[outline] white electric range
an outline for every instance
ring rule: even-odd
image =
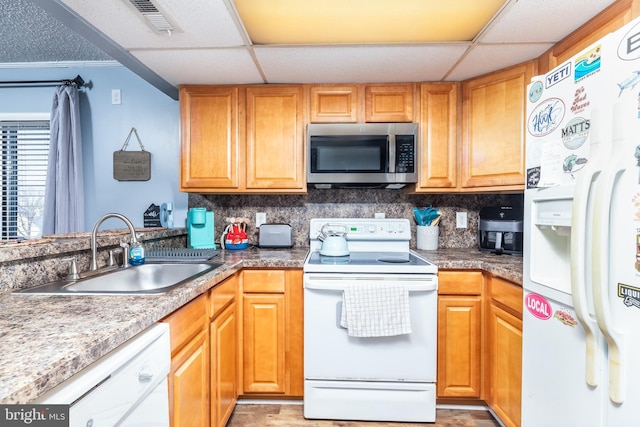
[[[317,218],[310,221],[310,251],[304,263],[304,369],[305,376],[304,413],[305,418],[376,421],[435,422],[437,317],[437,266],[410,250],[411,228],[408,219],[330,218]],[[394,313],[384,319],[394,321],[401,317],[410,331],[391,335],[353,336],[351,330],[342,324],[345,318],[343,307],[347,306],[346,294],[353,294],[354,289],[365,296],[369,292],[404,296],[402,313]],[[321,241],[318,237],[323,226],[328,223],[344,225],[348,231],[346,236],[350,255],[333,257],[320,255]]]

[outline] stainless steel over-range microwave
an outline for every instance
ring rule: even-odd
[[[417,171],[418,123],[367,123],[365,124],[309,124],[307,129],[308,167],[307,183],[320,188],[339,187],[363,187],[400,188],[409,183],[417,183]]]

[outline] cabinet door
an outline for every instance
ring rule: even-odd
[[[181,178],[180,189],[184,191],[214,189],[218,188],[233,189],[239,186],[238,172],[239,148],[238,125],[238,87],[190,87],[186,86],[180,89],[181,139]]]
[[[236,305],[232,303],[218,315],[211,324],[210,329],[211,353],[211,427],[223,427],[226,423],[234,409],[238,394],[237,379],[238,375],[237,368],[237,338]]]
[[[456,397],[481,398],[481,359],[480,355],[481,343],[481,296],[440,296],[438,303],[438,378],[437,385],[438,397]]]
[[[405,84],[395,84],[367,85],[365,88],[365,118],[366,122],[412,122],[414,119],[414,85],[410,83]]]
[[[310,121],[313,123],[355,123],[358,119],[357,115],[358,111],[358,85],[340,86],[315,85],[310,88]]]
[[[441,189],[448,191],[456,187],[457,143],[457,113],[458,85],[454,83],[430,83],[421,85],[420,98],[421,107],[420,134],[419,181],[415,191]]]
[[[171,367],[169,375],[169,391],[171,427],[209,427],[209,401],[208,380],[209,376],[208,367],[208,341],[206,332],[202,331],[177,353],[172,358]]]
[[[490,375],[490,392],[489,405],[493,409],[505,426],[510,427],[520,426],[521,420],[521,397],[522,375],[521,365],[522,361],[522,321],[499,307],[492,304],[490,318],[490,365],[489,369]]]
[[[247,86],[246,93],[247,112],[246,127],[246,191],[286,190],[290,192],[306,192],[304,144],[304,126],[305,122],[304,107],[304,91],[302,86],[270,86]]]
[[[302,397],[304,385],[303,359],[303,269],[244,269],[243,274],[243,334],[242,343],[243,389],[242,393],[267,395],[274,394],[291,397]]]
[[[461,142],[461,187],[476,191],[484,189],[524,190],[525,174],[525,138],[526,88],[535,71],[535,65],[533,61],[463,82],[463,134]]]
[[[284,394],[286,390],[285,357],[285,294],[245,294],[243,300],[243,393],[275,393]]]
[[[303,273],[303,269],[293,269],[288,271],[286,299],[288,308],[287,313],[287,340],[288,358],[286,361],[286,368],[289,381],[289,389],[286,394],[291,397],[302,397],[304,390],[304,372],[303,368],[304,336]]]

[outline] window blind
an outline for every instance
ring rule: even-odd
[[[0,120],[0,136],[2,140],[2,198],[0,224],[0,239],[5,240],[22,240],[42,237],[42,224],[50,129],[48,120]]]

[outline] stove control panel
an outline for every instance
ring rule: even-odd
[[[335,231],[341,233],[346,227],[347,231],[346,236],[347,240],[404,240],[409,241],[411,238],[411,231],[409,219],[395,219],[387,218],[383,219],[361,218],[317,218],[310,221],[310,239],[313,240],[318,238],[324,226],[328,224],[323,230],[329,234],[335,227]]]

